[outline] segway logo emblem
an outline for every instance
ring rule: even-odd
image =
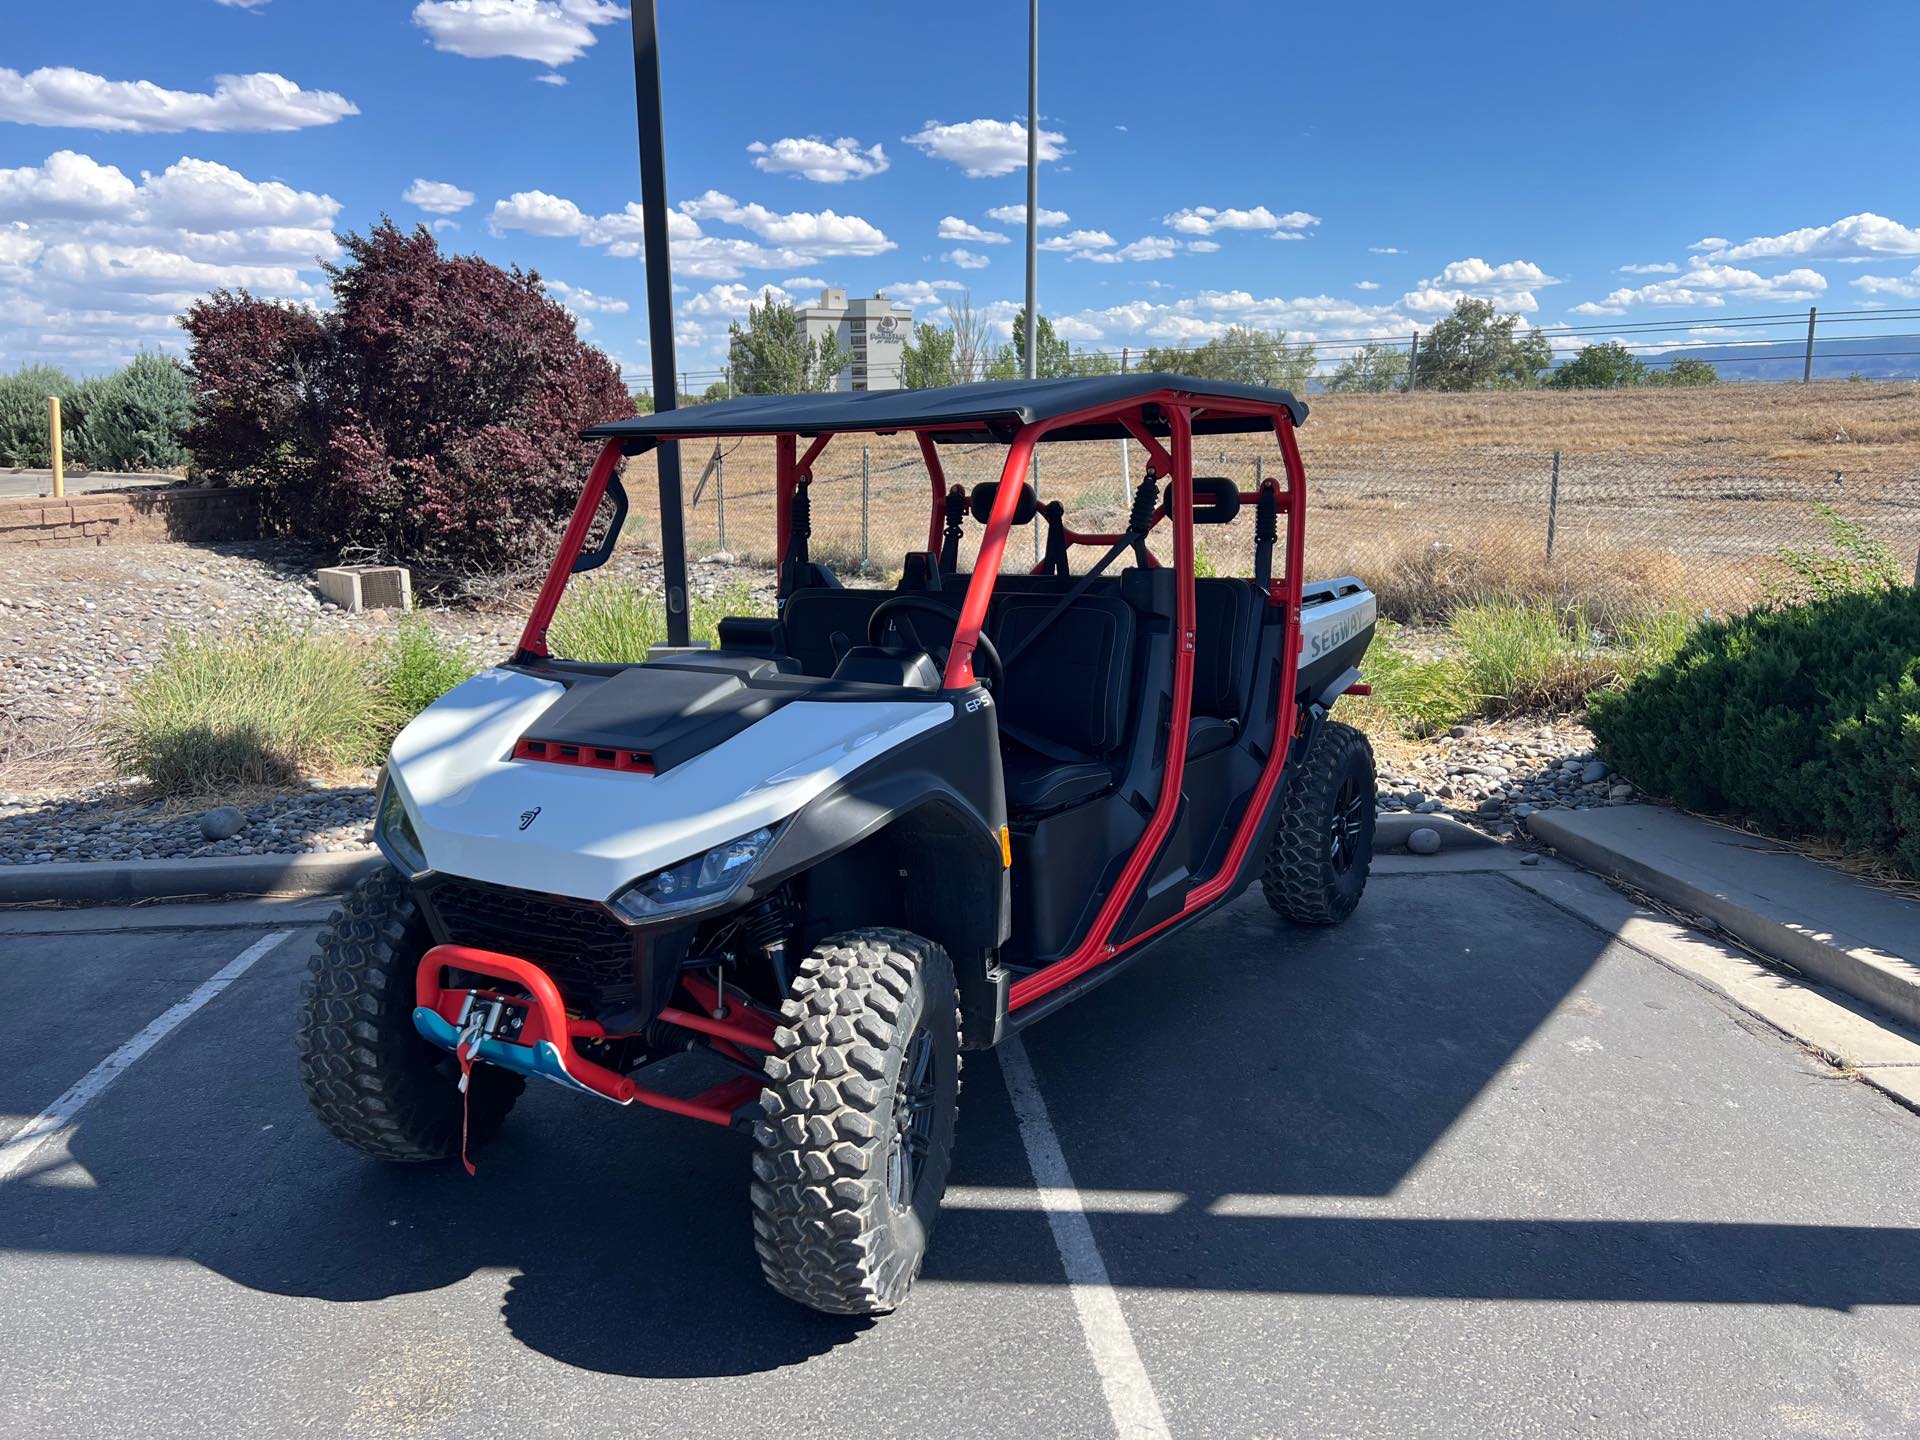
[[[523,831],[527,830],[541,812],[541,807],[536,806],[521,813],[519,817],[519,829]]]

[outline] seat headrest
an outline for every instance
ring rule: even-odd
[[[1240,493],[1236,482],[1226,477],[1196,477],[1192,481],[1193,503],[1193,519],[1196,524],[1228,524],[1236,517],[1241,504]]]
[[[937,558],[931,551],[906,552],[903,562],[902,577],[898,587],[900,591],[938,592],[943,587]]]
[[[976,484],[971,493],[971,513],[977,522],[983,524],[988,522],[999,488],[999,481]],[[1012,524],[1023,525],[1030,523],[1038,510],[1037,494],[1030,483],[1023,482],[1020,497],[1016,505]]]

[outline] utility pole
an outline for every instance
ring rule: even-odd
[[[1814,354],[1817,307],[1809,307],[1808,325],[1803,374],[1803,383],[1811,383]]]
[[[1025,348],[1025,376],[1029,381],[1037,377],[1037,234],[1038,94],[1038,0],[1029,0],[1029,56],[1028,79],[1026,275]]]
[[[654,0],[630,0],[643,215],[643,234],[653,387],[656,415],[672,411],[678,406],[672,308],[672,289],[656,9]],[[679,442],[669,440],[656,447],[659,494],[663,523],[661,527],[668,645],[685,646],[690,642]]]

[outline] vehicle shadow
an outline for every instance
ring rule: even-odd
[[[1510,1194],[1485,1219],[1383,1214],[1379,1202],[1446,1155],[1448,1134],[1511,1079],[1516,1056],[1555,1014],[1579,1005],[1607,939],[1495,875],[1380,879],[1352,921],[1335,931],[1282,931],[1255,893],[1025,1036],[1051,1119],[1083,1192],[1118,1192],[1092,1218],[1113,1281],[1126,1290],[1856,1307],[1920,1303],[1920,1229],[1870,1224],[1838,1205],[1831,1224],[1675,1219],[1569,1218]],[[291,960],[235,993],[226,1023],[236,1048],[217,1072],[157,1070],[75,1130],[71,1150],[93,1187],[0,1186],[0,1227],[13,1251],[183,1256],[260,1291],[348,1304],[445,1288],[492,1267],[508,1271],[501,1316],[512,1336],[538,1353],[594,1372],[645,1377],[739,1376],[777,1370],[853,1344],[881,1350],[939,1341],[1007,1303],[1005,1286],[1055,1291],[1065,1283],[996,1058],[969,1056],[954,1185],[919,1292],[904,1310],[880,1323],[820,1316],[783,1301],[762,1283],[749,1238],[746,1141],[735,1134],[535,1087],[471,1180],[456,1167],[396,1169],[361,1159],[318,1132],[292,1079],[285,1032],[295,967]],[[185,1074],[200,1128],[182,1127],[167,1074]]]

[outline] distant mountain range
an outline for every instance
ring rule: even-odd
[[[1920,337],[1894,336],[1866,336],[1823,338],[1816,334],[1813,373],[1815,379],[1843,379],[1855,374],[1870,380],[1920,379]],[[1682,348],[1657,352],[1636,352],[1642,362],[1654,367],[1685,357],[1711,363],[1723,381],[1799,381],[1804,373],[1805,341],[1782,341],[1746,345]]]

